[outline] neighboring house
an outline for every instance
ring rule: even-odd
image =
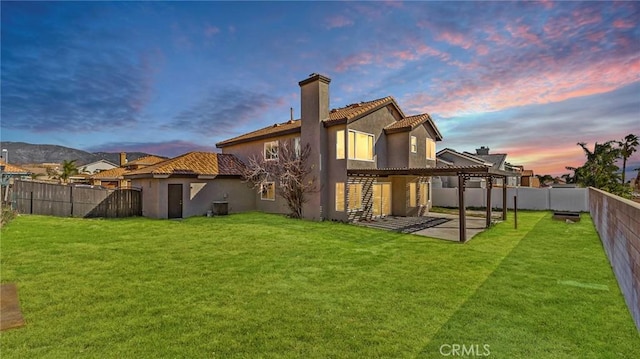
[[[521,175],[520,186],[525,187],[532,187],[536,188],[540,187],[540,180],[534,174],[533,170],[523,170]]]
[[[480,166],[491,167],[493,164],[484,160],[481,158],[471,155],[468,153],[461,153],[449,148],[446,148],[441,150],[436,154],[438,167],[471,166]],[[458,185],[458,180],[457,176],[442,176],[435,180],[435,187],[452,188],[456,188]],[[473,188],[486,188],[486,182],[484,178],[470,178],[466,187]]]
[[[311,148],[309,163],[320,191],[309,194],[309,201],[304,205],[303,214],[305,218],[317,220],[325,219],[345,221],[364,220],[386,215],[415,216],[426,214],[431,204],[430,189],[431,177],[417,174],[426,172],[421,170],[436,167],[436,141],[442,141],[442,136],[430,116],[426,113],[407,117],[392,97],[387,97],[331,110],[329,104],[329,78],[313,73],[308,79],[298,82],[301,89],[301,119],[272,125],[216,144],[226,155],[233,155],[245,162],[252,156],[262,156],[267,160],[277,160],[278,148],[285,141],[293,141],[296,146],[309,144]],[[263,183],[263,189],[254,194],[255,209],[266,212],[287,213],[287,208],[283,199],[276,195],[277,180]]]
[[[103,171],[91,176],[90,180],[92,185],[96,185],[111,189],[120,188],[127,188],[131,187],[130,180],[125,179],[124,176],[126,173],[153,165],[167,160],[167,158],[151,155],[147,156],[131,161],[127,161],[126,157],[126,153],[122,152],[120,155],[120,167],[116,167],[105,171]]]
[[[206,214],[212,207],[213,202],[219,201],[227,203],[229,213],[248,211],[255,209],[255,191],[240,179],[244,165],[239,159],[232,155],[226,154],[202,152],[192,152],[135,170],[123,174],[124,180],[131,180],[131,187],[142,189],[142,213],[144,217],[163,218],[180,218]]]
[[[487,166],[493,171],[508,173],[512,175],[506,177],[506,182],[507,186],[515,187],[520,185],[520,178],[522,171],[522,166],[512,165],[506,162],[507,154],[489,154],[489,148],[481,145],[481,148],[477,149],[475,154],[467,152],[458,152],[452,149],[446,148],[437,153],[437,157],[439,162],[439,166],[445,167],[450,166]],[[458,181],[456,177],[451,176],[439,178],[444,188],[454,188],[458,186]],[[471,188],[486,188],[486,180],[483,178],[471,178],[467,186]],[[492,184],[501,186],[505,183],[503,178],[495,178]]]
[[[32,173],[28,170],[12,164],[8,164],[1,160],[0,161],[0,199],[4,201],[8,200],[7,191],[7,187],[13,184],[13,180],[16,178],[20,179],[23,178],[28,178]]]
[[[105,160],[98,160],[100,161],[93,162],[85,165],[79,166],[80,173],[94,174],[102,171],[111,169],[119,167],[117,165]]]

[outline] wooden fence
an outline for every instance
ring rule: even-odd
[[[105,217],[109,218],[139,216],[142,214],[142,204],[141,191],[137,189],[121,189],[111,190],[100,188],[46,183],[16,180],[11,189],[11,197],[15,209],[20,213],[58,216],[65,217]]]

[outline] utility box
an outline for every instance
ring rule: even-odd
[[[213,215],[227,215],[228,213],[228,202],[224,201],[214,201],[212,205],[212,209]]]

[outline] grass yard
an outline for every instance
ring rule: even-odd
[[[138,218],[113,220],[19,216],[1,231],[1,282],[17,282],[26,327],[0,333],[2,358],[33,358],[110,357],[114,358],[173,357],[241,358],[270,357],[338,358],[401,357],[443,358],[456,344],[474,348],[476,354],[500,358],[636,358],[640,350],[640,336],[634,326],[588,214],[576,225],[552,220],[549,212],[519,212],[517,232],[509,220],[479,235],[466,245],[330,222],[319,223],[291,220],[280,216],[256,213],[175,221]]]

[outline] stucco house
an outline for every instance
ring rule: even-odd
[[[504,178],[499,178],[493,179],[493,184],[502,186],[506,180],[507,186],[518,187],[520,183],[519,179],[522,173],[522,166],[518,166],[512,165],[506,162],[507,154],[489,154],[489,147],[481,146],[474,154],[467,152],[459,152],[450,148],[446,148],[441,150],[436,154],[438,167],[445,168],[449,166],[484,166],[494,171],[504,172],[511,175]],[[451,188],[456,188],[458,185],[458,178],[454,176],[442,176],[434,180],[436,187]],[[466,187],[473,188],[486,188],[486,178],[470,178]]]
[[[130,180],[124,178],[124,175],[132,171],[153,165],[167,160],[167,158],[151,155],[142,157],[132,161],[127,161],[126,153],[122,152],[120,155],[120,167],[117,167],[100,172],[91,176],[90,179],[90,184],[112,189],[119,188],[130,188],[131,186]]]
[[[408,116],[402,110],[393,97],[386,97],[370,101],[357,103],[336,109],[330,110],[329,78],[319,74],[314,74],[299,83],[301,94],[301,119],[276,124],[217,143],[223,154],[232,155],[244,162],[252,156],[263,156],[267,160],[277,160],[278,147],[285,141],[291,140],[297,145],[311,144],[311,155],[309,160],[320,191],[311,194],[303,209],[303,216],[308,219],[321,220],[359,221],[387,215],[408,216],[426,215],[431,205],[431,177],[414,174],[422,172],[411,169],[435,168],[436,164],[436,142],[442,140],[442,136],[431,117],[427,113]],[[253,191],[256,210],[279,213],[287,213],[284,200],[274,193],[278,182],[263,183],[263,191]]]
[[[127,172],[123,176],[125,180],[131,181],[131,186],[142,190],[142,215],[146,217],[159,218],[180,218],[206,214],[215,201],[226,202],[229,213],[241,212],[255,209],[255,191],[240,179],[244,164],[233,155],[207,152],[190,152],[180,156],[138,169]]]

